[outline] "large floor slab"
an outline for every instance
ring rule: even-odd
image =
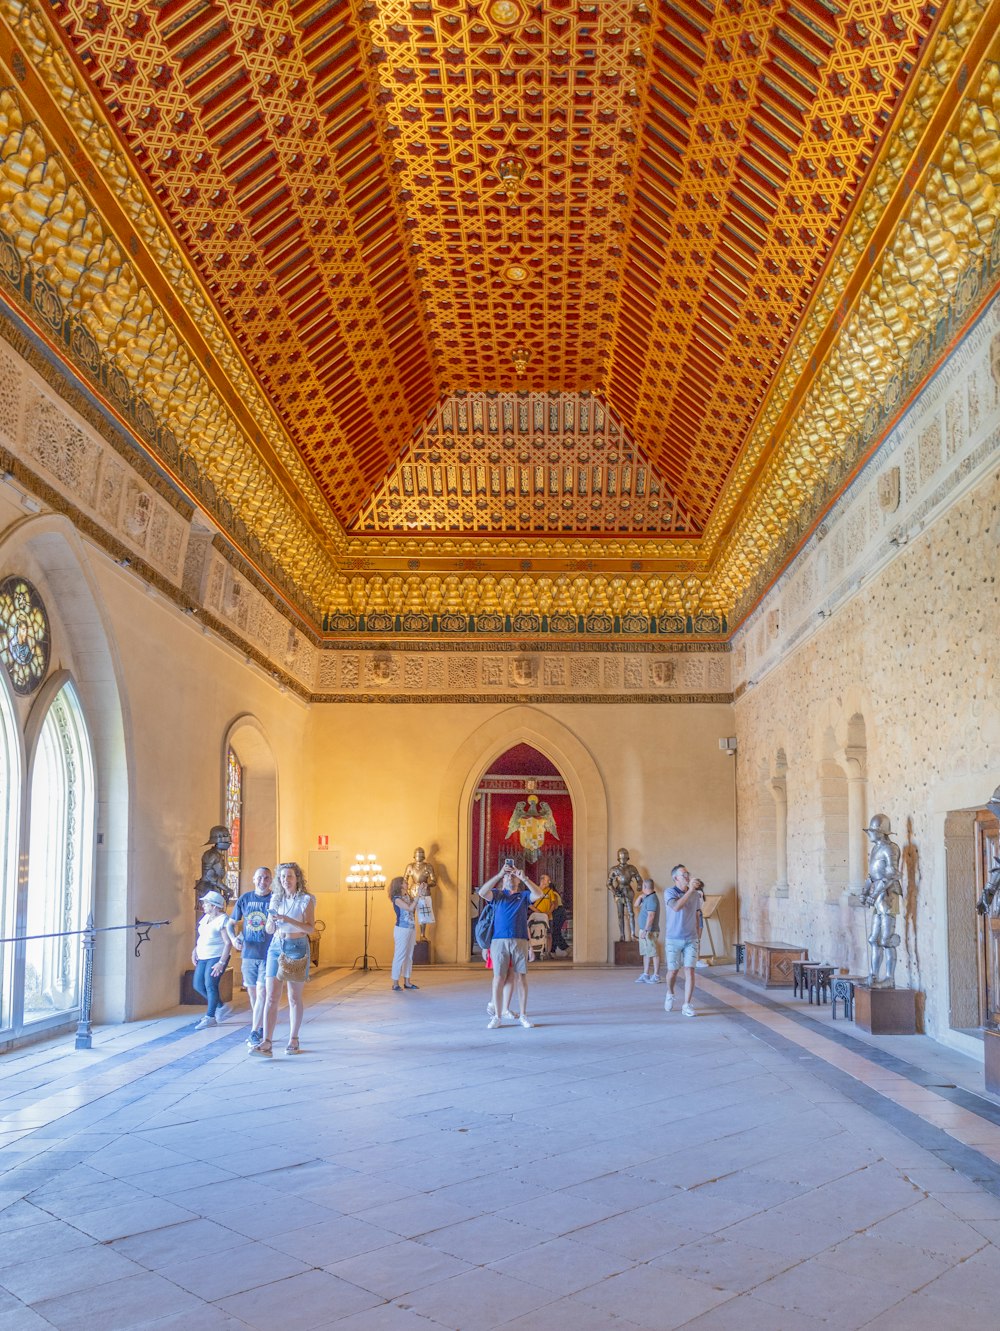
[[[696,1017],[663,1011],[663,987],[635,985],[631,973],[564,967],[532,975],[531,1030],[512,1023],[487,1030],[487,977],[472,971],[421,971],[419,992],[391,993],[385,974],[325,974],[312,981],[301,1056],[249,1057],[243,1016],[213,1031],[195,1032],[184,1014],[102,1032],[90,1053],[56,1043],[6,1055],[0,1066],[0,1331],[259,1328],[263,1331],[491,1331],[731,1329],[894,1328],[996,1323],[1000,1230],[1000,1106],[975,1091],[975,1065],[919,1039],[908,1045],[860,1038],[851,1026],[750,991],[728,970],[699,976]]]

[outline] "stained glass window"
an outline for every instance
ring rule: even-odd
[[[227,854],[226,881],[227,887],[234,897],[238,896],[240,891],[242,799],[243,770],[233,749],[229,747],[227,752],[226,816],[225,821],[231,836],[231,844]]]
[[[14,691],[21,695],[29,695],[42,683],[48,670],[50,651],[50,637],[48,619],[41,597],[33,585],[24,577],[12,576],[0,581],[0,658],[7,670]]]

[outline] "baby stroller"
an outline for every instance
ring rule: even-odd
[[[542,912],[535,911],[529,914],[527,924],[529,948],[531,959],[538,960],[548,955],[550,942],[550,926],[548,916]]]

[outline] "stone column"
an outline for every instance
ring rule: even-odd
[[[771,790],[775,805],[775,862],[776,870],[775,897],[787,898],[789,894],[787,856],[787,790],[786,779],[784,775],[771,779]]]
[[[838,754],[838,759],[847,777],[848,795],[847,807],[848,827],[848,866],[847,893],[857,894],[861,891],[867,871],[867,841],[864,830],[867,822],[867,792],[866,751],[858,747],[848,747]]]

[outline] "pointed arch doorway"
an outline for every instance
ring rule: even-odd
[[[490,769],[497,758],[519,743],[527,743],[551,761],[567,784],[573,810],[573,962],[604,963],[611,958],[607,880],[609,820],[608,798],[603,777],[591,751],[567,725],[539,707],[519,704],[502,709],[476,726],[458,747],[441,775],[439,815],[440,841],[435,850],[440,864],[457,866],[456,891],[442,893],[441,938],[449,940],[440,957],[446,962],[466,962],[469,947],[472,892],[478,887],[471,835],[473,796],[483,774]]]
[[[474,883],[481,884],[493,876],[509,857],[537,883],[546,874],[563,900],[563,910],[556,918],[556,937],[567,945],[556,954],[556,959],[572,959],[574,810],[569,788],[558,767],[535,746],[524,742],[512,745],[495,759],[479,779],[470,806],[470,839]],[[479,955],[474,941],[475,913],[469,928],[469,956]]]

